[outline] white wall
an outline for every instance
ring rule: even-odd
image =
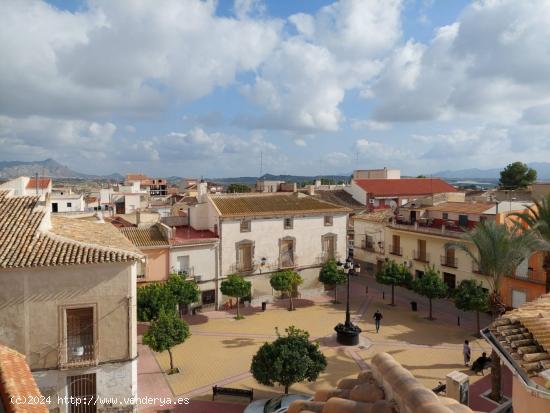
[[[178,271],[178,257],[189,256],[189,265],[193,270],[193,275],[202,277],[201,282],[216,279],[216,262],[217,258],[216,253],[216,243],[209,243],[209,244],[178,246],[173,246],[170,251],[170,262],[169,266],[170,270]]]
[[[207,230],[214,231],[214,227],[218,222],[217,213],[211,202],[204,202],[189,208],[190,218],[190,224],[194,229],[201,230]]]
[[[66,197],[68,196],[60,196],[52,195],[50,199],[52,204],[57,202],[58,208],[57,212],[83,212],[85,209],[84,200],[82,195],[78,197],[79,196]]]
[[[139,194],[126,194],[128,195],[124,195],[125,201],[125,212],[126,214],[134,212],[141,207],[140,198],[141,200],[141,195]]]
[[[232,267],[236,262],[236,243],[245,240],[254,241],[254,261],[259,263],[262,258],[266,258],[266,267],[272,267],[278,265],[279,253],[279,239],[286,237],[294,237],[296,241],[295,248],[295,258],[299,267],[317,264],[322,252],[322,235],[333,233],[337,235],[336,251],[344,259],[347,255],[347,222],[348,216],[340,214],[333,217],[333,226],[324,226],[324,215],[316,216],[294,217],[293,229],[284,229],[284,217],[270,218],[256,218],[251,221],[251,232],[240,232],[240,220],[223,220],[221,231],[221,273],[223,277],[232,272]]]
[[[14,191],[13,196],[22,196],[27,195],[26,191],[26,187],[29,181],[29,177],[19,177],[8,181],[0,185],[0,189],[11,189]],[[36,191],[34,189],[33,194],[27,194],[30,195],[34,195]]]
[[[356,201],[360,202],[361,204],[366,205],[367,203],[367,195],[366,191],[361,188],[356,184],[355,180],[351,180],[351,185],[344,188],[346,192],[350,193]]]
[[[62,398],[70,396],[68,395],[67,377],[78,375],[96,373],[96,389],[98,398],[112,400],[116,398],[118,402],[118,406],[124,406],[124,399],[129,399],[138,395],[137,388],[137,359],[134,360],[121,363],[110,363],[99,365],[97,367],[81,369],[57,370],[34,371],[33,375],[42,394],[46,397],[50,396],[51,403],[47,407],[51,409],[59,407],[61,413],[69,412],[69,408],[64,402],[58,403],[58,396]],[[97,406],[99,412],[102,407],[108,406],[101,404]]]

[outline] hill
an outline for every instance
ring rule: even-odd
[[[0,161],[0,178],[7,179],[15,178],[21,176],[33,176],[37,173],[40,175],[55,178],[82,179],[107,179],[118,180],[123,178],[120,174],[116,173],[104,176],[98,175],[90,175],[77,172],[64,165],[52,159],[47,159],[42,161],[33,161],[29,162],[19,161]]]
[[[431,175],[447,179],[451,178],[464,179],[499,179],[500,175],[500,171],[504,168],[481,169],[475,168],[470,169],[454,170],[445,170],[434,173]],[[532,162],[527,165],[537,171],[537,178],[540,180],[550,180],[550,163],[546,162]]]

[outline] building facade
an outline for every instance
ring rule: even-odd
[[[51,206],[36,197],[16,197],[4,190],[0,195],[0,328],[0,341],[25,355],[34,377],[43,395],[52,397],[50,408],[59,408],[60,412],[77,412],[76,406],[59,401],[58,397],[117,397],[120,403],[115,406],[99,403],[77,411],[84,412],[106,411],[112,408],[132,411],[136,406],[124,404],[124,400],[137,396],[137,356],[136,287],[137,263],[143,256],[112,225],[51,215]]]

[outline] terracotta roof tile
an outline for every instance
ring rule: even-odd
[[[390,217],[394,216],[394,212],[390,209],[383,209],[368,213],[360,214],[353,217],[354,220],[360,220],[365,221],[382,223],[383,222],[388,222]]]
[[[494,207],[494,203],[478,202],[446,202],[430,207],[426,208],[426,210],[433,211],[464,213],[482,214]]]
[[[46,210],[44,206],[39,205],[39,197],[33,196],[10,197],[7,191],[0,191],[0,268],[28,267],[79,264],[128,261],[141,257],[139,251],[130,243],[111,224],[98,224],[87,221],[57,216],[51,217],[52,223],[52,230],[44,231],[38,229],[46,216]]]
[[[316,199],[310,196],[296,193],[289,193],[285,194],[239,195],[217,195],[210,197],[213,203],[223,217],[286,215],[319,214],[328,213],[350,213],[350,209]]]
[[[493,322],[490,328],[491,332],[500,342],[502,346],[518,363],[529,375],[534,375],[542,371],[550,369],[550,294],[546,294],[533,301],[528,302],[513,310],[507,312]],[[550,389],[550,380],[545,385]]]
[[[457,192],[457,189],[443,180],[436,178],[405,178],[401,179],[374,179],[354,180],[359,187],[375,196],[412,196],[429,195],[434,193]]]
[[[14,404],[9,402],[10,398],[25,397],[32,397],[40,401],[41,394],[23,355],[16,351],[4,345],[0,344],[0,399],[0,403],[4,402],[7,413],[47,413],[49,408],[44,404],[32,404],[28,403]]]
[[[366,208],[366,206],[355,200],[351,194],[342,189],[336,190],[319,190],[315,191],[313,197],[320,200],[353,209],[355,211],[364,211]]]
[[[124,227],[119,228],[119,230],[134,246],[139,247],[162,246],[168,246],[169,242],[165,239],[163,235],[157,226],[153,226],[148,228]]]
[[[36,178],[31,177],[28,182],[26,186],[27,189],[35,189],[38,187],[38,189],[45,189],[50,185],[52,181],[51,178],[38,178],[38,184],[37,186],[37,182]]]

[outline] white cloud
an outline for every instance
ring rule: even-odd
[[[474,1],[462,12],[455,23],[438,29],[434,38],[427,46],[410,41],[403,47],[396,50],[384,72],[373,89],[379,100],[374,112],[374,119],[385,122],[468,118],[511,124],[519,120],[527,109],[549,103],[550,83],[550,57],[547,40],[550,36],[550,0],[538,0],[519,2],[514,0],[486,1]]]
[[[216,16],[216,2],[167,0],[160,7],[154,2],[95,0],[85,10],[74,13],[59,10],[38,0],[0,3],[0,54],[4,63],[0,66],[0,113],[19,116],[38,115],[69,117],[84,117],[156,112],[164,109],[170,97],[186,102],[205,96],[218,86],[226,86],[234,82],[236,73],[256,69],[277,44],[282,23],[277,20],[244,18],[238,19]],[[242,1],[239,10],[250,10]]]
[[[303,139],[299,138],[295,139],[294,138],[294,143],[296,146],[305,147],[307,146],[307,142]]]
[[[391,128],[391,124],[387,123],[374,121],[372,120],[350,119],[351,123],[351,127],[355,130],[368,129],[376,131],[387,130]]]
[[[243,93],[268,112],[264,116],[243,118],[239,122],[252,126],[305,131],[336,131],[344,118],[340,106],[347,91],[354,89],[366,89],[367,83],[377,75],[383,66],[382,59],[400,37],[400,16],[401,2],[397,0],[386,1],[380,0],[341,0],[319,10],[314,16],[302,13],[290,16],[289,20],[296,28],[298,35],[289,37],[280,43],[276,50],[261,64],[254,84],[243,87]]]

